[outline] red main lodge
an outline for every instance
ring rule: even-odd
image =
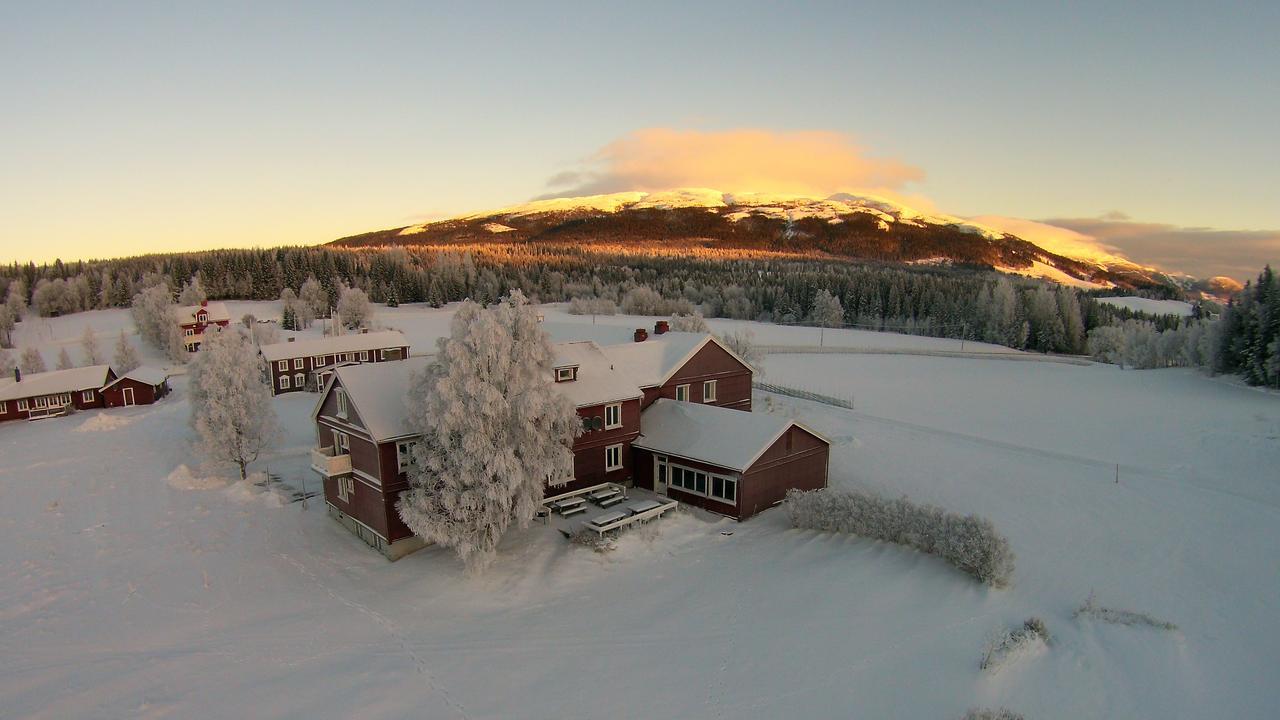
[[[814,489],[827,486],[829,443],[822,436],[794,421],[751,412],[753,368],[709,333],[668,332],[660,321],[651,339],[646,330],[636,330],[635,342],[602,346],[590,341],[556,344],[552,381],[577,408],[585,431],[574,441],[575,476],[553,490],[558,493],[609,483],[643,488],[740,521],[781,502],[787,488]],[[322,476],[329,513],[372,546],[394,560],[424,545],[401,520],[394,504],[408,485],[407,471],[418,434],[411,426],[405,402],[413,375],[430,360],[420,356],[398,362],[333,366],[313,414],[318,444],[312,452],[312,468]]]

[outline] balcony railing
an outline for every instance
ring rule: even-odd
[[[351,473],[352,469],[350,454],[343,454],[335,455],[335,447],[320,447],[311,449],[311,467],[318,473],[326,477],[331,477]]]

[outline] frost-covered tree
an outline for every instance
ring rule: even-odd
[[[16,363],[9,350],[0,348],[0,378],[12,378],[16,367]]]
[[[1125,339],[1125,333],[1119,326],[1111,325],[1107,325],[1094,328],[1088,334],[1088,351],[1090,355],[1101,362],[1117,364],[1123,369],[1126,356]]]
[[[80,342],[82,352],[85,364],[90,366],[102,364],[103,356],[96,337],[90,325],[86,325],[83,330]]]
[[[189,372],[191,424],[196,433],[198,449],[211,461],[233,463],[238,467],[242,481],[247,477],[247,467],[278,440],[280,429],[273,406],[271,391],[265,380],[266,370],[262,360],[254,347],[242,333],[235,329],[206,335]]]
[[[75,365],[71,358],[67,349],[64,345],[60,349],[56,363],[56,369],[61,370],[69,369],[75,367]]]
[[[141,338],[161,350],[166,350],[169,327],[176,326],[175,304],[167,285],[160,283],[147,287],[134,296],[132,303],[132,314],[136,328]]]
[[[316,318],[328,316],[329,302],[328,296],[323,287],[314,276],[310,276],[301,286],[298,296],[301,304],[300,319],[305,327],[309,327]]]
[[[207,299],[207,295],[203,287],[200,274],[197,272],[190,281],[184,284],[179,294],[178,300],[178,304],[185,306],[191,306],[198,305]]]
[[[25,313],[27,307],[26,298],[25,285],[21,279],[16,279],[9,284],[5,304],[11,312],[15,322],[21,322]]]
[[[710,332],[710,329],[701,313],[695,312],[690,314],[673,315],[669,320],[671,331],[703,333]]]
[[[136,351],[133,346],[129,343],[124,331],[125,330],[121,330],[115,348],[115,352],[112,365],[118,374],[122,375],[140,366],[141,364]]]
[[[16,320],[10,308],[6,305],[0,305],[0,348],[12,347],[12,334],[16,324]]]
[[[46,371],[46,365],[42,355],[35,347],[27,347],[22,351],[19,362],[19,366],[24,374],[28,374],[41,373]]]
[[[415,378],[408,400],[413,425],[422,435],[409,473],[410,487],[398,503],[399,514],[409,527],[429,541],[453,548],[471,572],[482,570],[493,560],[499,540],[513,521],[524,528],[542,503],[546,484],[563,484],[573,477],[572,441],[582,427],[572,402],[555,389],[552,374],[553,351],[535,311],[518,290],[488,310],[469,300],[461,305],[452,320],[450,337],[439,340],[436,360]]]
[[[621,302],[623,313],[635,315],[659,315],[664,314],[666,303],[661,294],[647,286],[637,286],[627,291]]]
[[[300,302],[292,289],[286,287],[282,290],[280,298],[282,309],[282,314],[281,327],[286,330],[290,330],[295,331],[303,329],[300,317]]]
[[[824,327],[839,327],[843,325],[844,311],[840,299],[825,289],[821,289],[815,296],[809,318],[810,323]]]
[[[343,285],[337,306],[337,311],[342,321],[343,325],[349,328],[357,328],[366,326],[370,321],[372,314],[372,308],[367,294],[362,289],[344,286]]]
[[[32,299],[32,304],[38,314],[45,317],[63,315],[77,312],[82,309],[81,300],[74,285],[61,278],[56,278],[52,280],[42,279],[36,284]]]
[[[757,374],[764,374],[760,364],[763,359],[763,352],[756,346],[754,333],[748,327],[739,330],[731,331],[719,336],[720,340],[742,359],[752,365],[756,370]]]

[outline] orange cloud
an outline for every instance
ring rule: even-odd
[[[925,177],[921,169],[895,160],[867,157],[864,150],[844,134],[826,131],[779,132],[759,129],[708,131],[650,128],[638,130],[610,143],[589,158],[582,169],[559,173],[547,182],[550,188],[560,188],[546,197],[588,195],[634,190],[655,191],[684,187],[708,187],[730,192],[787,193],[822,197],[838,192],[875,190],[885,195],[900,190],[908,183]]]

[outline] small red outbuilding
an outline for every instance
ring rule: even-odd
[[[170,389],[167,380],[168,376],[164,371],[154,367],[142,366],[122,375],[101,389],[104,400],[107,407],[118,407],[151,404],[168,394]]]

